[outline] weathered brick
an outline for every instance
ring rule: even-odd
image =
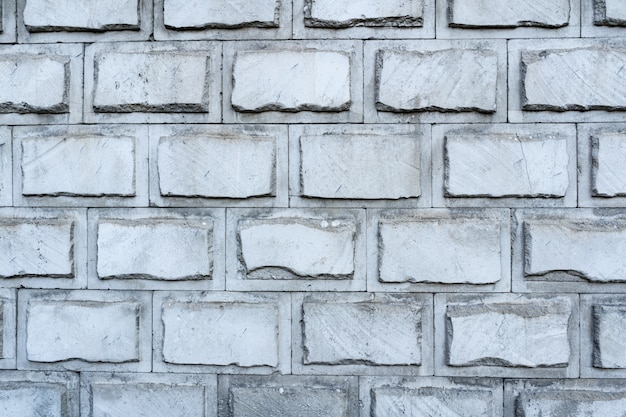
[[[594,25],[613,26],[626,26],[626,4],[619,0],[593,0],[594,4]]]
[[[128,29],[139,30],[140,11],[139,0],[124,0],[113,3],[109,3],[95,0],[83,1],[67,1],[49,2],[41,0],[25,0],[25,5],[23,13],[23,19],[27,29],[31,32],[76,31],[92,31],[96,32]]]
[[[569,23],[570,13],[570,0],[558,0],[550,2],[545,2],[538,0],[514,1],[515,0],[503,1],[493,0],[489,1],[481,0],[449,0],[448,19],[449,25],[453,27],[472,28],[508,28],[530,26],[552,28],[563,27]]]
[[[592,192],[594,196],[611,197],[626,197],[626,135],[618,133],[600,133],[591,135],[592,169],[591,175],[592,179]]]
[[[7,127],[2,127],[0,130],[0,206],[8,206],[12,205],[12,149],[11,130]]]
[[[496,100],[498,69],[498,57],[496,51],[485,49],[454,49],[417,51],[389,50],[379,50],[376,55],[376,107],[378,111],[397,112],[423,112],[427,111],[448,112],[467,112],[494,113],[496,109]],[[475,85],[481,85],[480,89],[474,88]]]
[[[626,369],[626,343],[624,337],[626,334],[626,305],[594,305],[592,310],[593,318],[594,345],[593,358],[593,366],[598,368],[611,369]]]
[[[16,367],[16,306],[16,290],[4,288],[0,290],[0,369],[15,369]]]
[[[201,1],[163,0],[164,25],[169,29],[182,30],[216,28],[232,28],[255,27],[270,28],[279,26],[279,10],[281,5],[279,0],[262,0],[252,3],[242,0],[229,1],[217,0],[206,3]]]
[[[361,0],[357,1],[305,0],[304,13],[304,24],[309,27],[324,28],[333,28],[337,29],[358,26],[387,27],[422,27],[424,4],[423,0],[394,0],[381,4]]]

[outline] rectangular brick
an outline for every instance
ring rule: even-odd
[[[227,241],[228,267],[227,288],[233,290],[273,290],[288,291],[299,290],[364,289],[364,232],[363,228],[364,211],[301,211],[293,209],[270,211],[253,209],[249,210],[229,210]]]
[[[294,376],[290,375],[280,376],[276,375],[269,377],[247,376],[220,376],[219,385],[219,417],[241,417],[291,415],[306,417],[326,416],[331,417],[358,417],[358,389],[356,377],[331,376],[321,377]]]
[[[223,249],[224,211],[219,209],[177,209],[170,210],[148,209],[110,209],[90,212],[90,288],[149,289],[223,289]]]
[[[468,28],[506,28],[535,26],[535,27],[558,28],[568,25],[570,18],[570,0],[558,0],[547,3],[540,0],[513,1],[494,0],[489,1],[481,0],[448,0],[449,6],[448,20],[450,26]]]
[[[407,1],[399,0],[388,1],[384,5],[363,0],[355,1],[305,0],[304,19],[305,26],[311,27],[340,29],[354,26],[393,27],[422,27],[424,3],[422,0],[411,0]]]
[[[191,2],[180,0],[163,0],[163,7],[164,23],[166,28],[180,30],[216,28],[228,28],[261,27],[266,28],[277,27],[279,24],[277,11],[281,6],[279,0],[262,0],[252,3],[242,0],[229,1],[221,0],[215,0],[207,3],[199,2]]]
[[[4,288],[0,290],[0,369],[15,369],[16,367],[16,306],[16,290]]]
[[[411,289],[446,291],[455,290],[450,284],[462,284],[467,288],[476,287],[472,291],[483,291],[489,288],[506,288],[509,284],[509,216],[507,210],[456,210],[452,212],[444,210],[380,211],[368,219],[369,261],[368,290],[374,288],[378,291],[399,291]]]
[[[217,407],[217,379],[215,375],[157,374],[154,373],[138,374],[124,373],[110,374],[82,372],[81,377],[81,395],[83,399],[81,406],[81,415],[85,417],[144,416],[160,417],[183,416],[215,417]]]
[[[121,371],[126,370],[145,372],[150,370],[151,327],[149,322],[151,314],[151,296],[150,292],[80,291],[41,291],[28,290],[21,291],[18,307],[18,368],[26,369],[56,370],[60,369],[77,370]]]
[[[626,5],[619,0],[594,0],[594,25],[613,26],[626,26]]]
[[[12,206],[12,173],[13,169],[12,162],[12,149],[11,128],[7,127],[1,127],[0,130],[0,206]]]
[[[155,332],[154,370],[160,372],[179,372],[258,373],[263,374],[277,371],[284,372],[290,370],[289,357],[290,324],[289,299],[285,294],[223,293],[164,293],[156,295],[154,320]]]
[[[17,18],[16,1],[2,0],[0,3],[0,43],[15,43],[17,39],[16,32],[16,25]]]
[[[523,377],[535,376],[542,377],[578,377],[578,295],[534,297],[517,294],[501,294],[488,296],[452,295],[439,294],[435,296],[436,375],[462,376]]]

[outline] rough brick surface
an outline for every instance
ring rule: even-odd
[[[565,26],[569,23],[570,0],[559,0],[547,3],[540,0],[534,0],[516,1],[512,0],[502,1],[466,0],[448,0],[449,8],[448,18],[450,26],[468,28],[495,27],[500,28],[524,26],[532,26],[554,28]]]
[[[280,6],[280,0],[266,0],[258,1],[253,4],[241,0],[231,1],[218,0],[206,3],[199,1],[163,0],[164,8],[163,12],[165,27],[172,29],[195,29],[218,28],[235,28],[251,26],[258,27],[275,27],[279,24],[276,11]]]
[[[355,1],[305,0],[304,12],[305,18],[305,25],[310,27],[343,28],[354,26],[377,26],[418,27],[422,25],[422,17],[424,5],[422,0],[412,0],[406,1],[398,0],[388,1],[384,5],[365,1]]]

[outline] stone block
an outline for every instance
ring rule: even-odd
[[[79,417],[79,374],[67,372],[46,372],[2,371],[0,375],[0,408],[6,416],[20,416]]]
[[[266,377],[236,375],[238,376],[220,375],[219,380],[219,417],[240,417],[294,415],[301,417],[316,417],[320,416],[337,417],[359,417],[358,404],[358,383],[356,377],[346,376],[301,376],[289,375],[281,376],[277,375]]]
[[[279,126],[251,125],[227,126],[197,125],[159,125],[150,127],[151,193],[151,203],[161,206],[256,206],[288,206],[287,159],[287,128]]]
[[[510,286],[510,251],[509,214],[507,209],[480,210],[476,209],[458,210],[392,210],[372,212],[368,219],[368,290],[381,291],[431,291],[435,292],[462,291],[506,291]]]
[[[184,289],[207,290],[224,289],[224,232],[225,214],[223,209],[110,209],[90,211],[89,222],[89,287],[101,289]]]
[[[341,291],[365,289],[365,212],[361,210],[309,210],[287,209],[279,210],[245,209],[231,209],[228,213],[226,241],[227,253],[227,290],[286,291]]]
[[[19,126],[13,128],[14,144],[14,161],[13,174],[15,178],[14,200],[16,205],[77,206],[148,206],[148,198],[147,127],[135,125],[122,127],[117,125],[81,126],[72,126],[63,125],[34,127]]]
[[[16,367],[16,305],[16,290],[4,288],[0,290],[0,369],[15,369]],[[0,408],[2,403],[0,399]]]
[[[85,93],[85,121],[92,123],[172,123],[185,121],[195,123],[221,121],[220,102],[221,83],[219,77],[221,65],[221,44],[207,42],[192,42],[174,43],[170,42],[148,43],[97,43],[86,47]]]
[[[390,417],[400,415],[428,416],[432,415],[451,416],[497,417],[502,416],[502,403],[503,397],[501,381],[493,379],[457,378],[452,379],[427,377],[391,377],[361,377],[359,394],[362,407],[366,414],[377,417]]]
[[[622,37],[626,35],[626,9],[621,1],[617,0],[582,0],[581,5],[582,9],[581,30],[582,37]]]
[[[382,374],[389,375],[432,375],[432,297],[426,294],[373,294],[347,293],[337,294],[325,293],[321,294],[299,294],[294,297],[292,330],[293,338],[293,372],[300,374],[348,374],[371,375]]]
[[[152,311],[152,294],[148,292],[88,291],[61,291],[21,290],[18,303],[18,368],[29,370],[127,371],[140,372],[149,372],[151,368],[150,354],[152,329],[150,323]]]
[[[157,372],[226,373],[241,373],[270,374],[277,371],[287,374],[290,370],[290,296],[286,294],[252,293],[163,292],[155,294],[153,370]]]
[[[590,40],[562,39],[528,40],[512,40],[509,45],[509,122],[594,122],[623,121],[623,113],[626,109],[626,88],[622,82],[624,67],[626,63],[625,41],[621,38],[609,39],[599,39]]]
[[[57,124],[78,123],[82,122],[82,100],[83,46],[76,44],[57,45],[12,45],[0,46],[0,71],[12,75],[0,78],[0,123],[4,125],[11,124]]]
[[[208,375],[141,373],[122,373],[110,374],[83,372],[81,376],[81,395],[83,399],[81,406],[81,415],[85,417],[101,417],[146,416],[157,417],[192,416],[215,417],[217,409],[217,379],[215,375]]]
[[[353,41],[296,41],[270,42],[253,41],[228,43],[224,52],[224,123],[274,122],[285,123],[322,122],[362,122],[362,101],[360,97],[362,84],[361,55],[362,43]]]
[[[48,288],[86,288],[86,244],[87,240],[86,221],[86,211],[79,209],[50,209],[0,208],[0,277],[3,287]]]
[[[601,26],[626,26],[626,5],[622,2],[618,0],[594,0],[594,24]]]
[[[433,202],[435,206],[489,206],[496,207],[535,206],[576,206],[576,129],[570,125],[529,125],[496,124],[482,126],[462,125],[436,125],[433,130]]]
[[[16,0],[0,0],[0,43],[15,43],[17,39],[16,28]]]
[[[408,44],[402,41],[372,41],[365,44],[365,123],[431,123],[488,122],[505,121],[504,115],[506,104],[504,95],[506,75],[505,44],[500,41],[445,41],[434,40]],[[481,88],[474,87],[481,84]]]
[[[13,201],[12,196],[13,192],[12,187],[12,172],[13,168],[12,161],[12,132],[10,127],[0,127],[0,206],[11,206]]]
[[[571,291],[580,292],[620,292],[624,290],[626,281],[626,266],[623,255],[626,232],[626,218],[623,211],[610,209],[586,209],[568,210],[564,209],[547,211],[535,210],[519,210],[514,214],[513,275],[513,290],[524,292],[528,291],[551,292]]]
[[[436,294],[435,302],[435,374],[447,376],[516,377],[578,377],[579,366],[578,296],[567,294],[556,296],[526,296],[519,294],[498,294],[481,296],[461,294]]]
[[[400,207],[430,206],[430,129],[417,126],[371,125],[359,126],[343,125],[290,126],[290,202],[291,206],[347,206]]]

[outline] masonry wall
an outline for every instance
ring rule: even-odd
[[[1,0],[0,98],[0,414],[4,416],[192,416],[213,417],[276,416],[623,416],[626,405],[626,4],[620,0],[217,0],[205,1],[159,0]]]

